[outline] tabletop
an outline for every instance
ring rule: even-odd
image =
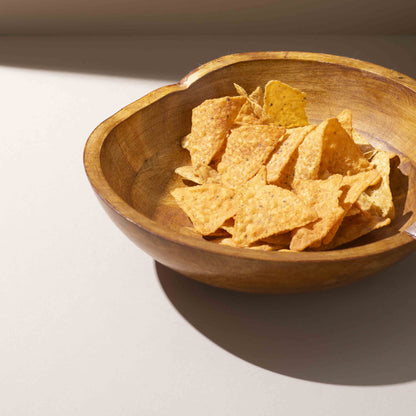
[[[99,123],[124,106],[159,87],[176,82],[196,66],[224,54],[260,50],[293,50],[331,53],[362,59],[394,69],[416,78],[416,36],[243,36],[215,36],[183,37],[156,36],[150,37],[0,37],[0,103],[1,125],[0,177],[2,204],[0,222],[0,331],[0,412],[1,416],[40,415],[304,415],[413,415],[416,404],[416,253],[389,269],[350,286],[318,293],[293,295],[250,295],[213,288],[188,279],[156,262],[129,241],[108,218],[94,196],[83,169],[82,154],[86,138]]]

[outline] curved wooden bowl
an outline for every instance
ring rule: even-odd
[[[108,214],[126,235],[157,261],[189,277],[215,286],[250,292],[284,293],[317,290],[349,283],[374,273],[400,260],[416,248],[416,241],[404,232],[416,219],[416,177],[413,166],[416,159],[416,81],[397,72],[372,64],[348,58],[321,54],[294,52],[261,52],[229,55],[210,62],[191,72],[181,82],[158,89],[124,108],[98,126],[90,136],[85,148],[84,159],[85,168],[90,181]],[[219,245],[191,235],[187,232],[190,222],[169,196],[169,191],[177,180],[174,169],[188,162],[188,154],[180,146],[180,138],[190,131],[192,109],[206,99],[235,94],[233,81],[250,91],[258,85],[264,85],[269,79],[278,79],[306,92],[308,101],[307,112],[309,118],[316,121],[335,116],[345,108],[352,109],[354,127],[369,140],[385,147],[391,146],[404,156],[393,182],[397,218],[390,226],[372,233],[346,248],[325,252],[262,252]]]

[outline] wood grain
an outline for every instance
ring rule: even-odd
[[[373,64],[337,56],[296,52],[263,52],[231,55],[210,62],[191,72],[180,83],[161,88],[132,103],[98,126],[91,135],[85,147],[84,162],[89,180],[111,218],[129,238],[158,261],[189,277],[215,286],[251,292],[285,293],[317,290],[349,283],[379,271],[404,257],[416,249],[416,242],[404,230],[416,221],[416,81],[399,73]],[[316,121],[335,116],[347,107],[352,110],[354,127],[377,146],[392,148],[401,154],[401,164],[396,169],[392,180],[397,217],[390,226],[367,235],[345,248],[326,252],[261,252],[223,246],[207,241],[189,231],[190,221],[169,195],[169,190],[181,182],[173,170],[189,161],[189,154],[180,147],[180,138],[190,131],[191,109],[206,99],[234,94],[233,81],[250,91],[259,85],[264,86],[270,79],[279,79],[307,93],[307,117]]]

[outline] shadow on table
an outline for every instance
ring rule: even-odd
[[[210,340],[241,359],[274,372],[297,378],[324,383],[348,385],[380,385],[406,382],[416,379],[416,253],[389,269],[363,281],[344,287],[327,291],[307,294],[285,295],[252,295],[224,290],[208,286],[187,278],[158,263],[156,269],[161,284],[168,298],[183,317]]]
[[[168,36],[164,36],[84,36],[72,37],[64,36],[46,37],[0,37],[0,65],[27,68],[120,76],[136,78],[160,79],[176,82],[191,70],[208,61],[227,54],[251,51],[280,50],[309,51],[342,55],[369,61],[395,69],[415,77],[416,51],[414,47],[415,36],[377,36],[330,36],[326,35],[300,36],[251,36]]]

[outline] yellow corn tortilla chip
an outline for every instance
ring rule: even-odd
[[[382,151],[377,151],[370,162],[380,174],[382,179],[379,184],[368,188],[361,194],[357,201],[357,204],[361,211],[367,212],[370,215],[393,219],[395,214],[393,200],[389,182],[390,170],[390,153]]]
[[[322,157],[318,177],[323,178],[329,174],[353,175],[357,173],[371,168],[370,164],[353,140],[339,122],[337,118],[327,120],[326,129],[325,127],[322,153]]]
[[[242,246],[246,246],[258,240],[263,239],[272,235],[288,232],[294,228],[302,226],[317,219],[316,211],[305,205],[301,199],[291,191],[272,185],[265,185],[258,188],[254,196],[246,201],[239,209],[235,217],[235,222],[233,238],[235,243]]]
[[[276,234],[262,239],[260,242],[263,242],[269,244],[275,248],[273,249],[279,249],[288,248],[290,244],[291,238],[291,234],[292,233],[289,232],[282,234]]]
[[[270,244],[263,242],[256,242],[244,247],[247,248],[256,250],[267,251],[277,250],[278,248],[272,244]],[[228,237],[224,238],[222,238],[217,240],[219,244],[226,245],[232,247],[242,247],[235,243],[235,242],[232,238]]]
[[[289,128],[305,126],[309,124],[305,111],[306,101],[306,97],[304,93],[299,90],[277,80],[273,80],[268,82],[265,88],[264,103],[264,111],[268,116],[271,121],[275,124]]]
[[[222,182],[227,186],[235,188],[244,183],[255,175],[260,168],[266,161],[286,130],[276,126],[258,125],[245,125],[233,130],[227,140],[226,149],[221,161],[218,165],[218,171],[221,175]]]
[[[376,185],[380,181],[381,177],[375,168],[373,170],[361,172],[355,175],[349,176],[344,176],[342,180],[342,188],[345,190],[339,200],[340,205],[344,210],[344,214],[340,216],[339,220],[335,223],[331,229],[322,240],[323,244],[328,244],[333,239],[343,220],[346,214],[355,203],[362,192],[370,186]]]
[[[181,140],[181,147],[185,149],[188,149],[189,143],[191,136],[189,133],[188,135],[184,136]]]
[[[391,222],[390,218],[382,218],[375,216],[368,217],[362,214],[357,214],[357,215],[346,217],[343,221],[336,234],[330,243],[320,247],[320,250],[329,250],[352,241],[362,236],[387,225]]]
[[[226,188],[220,184],[212,183],[205,183],[207,184],[190,187],[176,188],[171,193],[178,204],[191,220],[195,229],[203,235],[208,235],[215,232],[228,219],[236,214],[237,206],[234,191]]]
[[[320,168],[324,143],[325,134],[329,124],[331,122],[330,119],[323,122],[310,132],[306,136],[298,148],[298,152],[297,158],[294,164],[294,169],[292,177],[293,180],[318,179],[319,170]]]
[[[234,220],[233,218],[229,218],[231,219],[227,219],[221,226],[222,231],[223,230],[232,236],[233,234],[234,224]]]
[[[361,213],[361,210],[357,207],[359,206],[355,205],[359,202],[357,200],[356,204],[353,205],[351,207],[346,213],[345,216],[353,216]]]
[[[347,109],[344,109],[337,117],[337,118],[339,122],[344,129],[348,134],[351,138],[353,129],[352,126],[352,115],[351,110]]]
[[[360,136],[356,130],[352,126],[352,113],[350,109],[346,109],[337,116],[337,118],[341,125],[357,145],[362,153],[367,160],[371,159],[375,151],[374,147],[366,140]]]
[[[339,199],[343,191],[341,190],[343,177],[340,175],[333,175],[325,180],[296,180],[293,185],[296,193],[303,200],[306,205],[315,209],[319,218],[314,222],[297,229],[292,232],[292,239],[290,243],[290,250],[301,251],[311,246],[320,246],[324,238],[337,222],[341,220],[345,212],[344,208],[339,204]]]
[[[235,197],[239,205],[240,206],[246,203],[246,201],[254,197],[258,189],[259,188],[267,184],[266,179],[266,166],[261,166],[259,170],[254,177],[253,177],[245,183],[244,183],[236,189],[236,195]]]
[[[199,184],[203,184],[207,182],[214,182],[219,181],[219,175],[217,171],[208,166],[201,165],[199,169],[196,171],[193,166],[185,166],[179,167],[175,169],[175,173],[187,180]]]
[[[240,110],[240,111],[235,120],[235,124],[262,124],[265,120],[263,114],[264,95],[261,87],[257,87],[249,96],[247,93],[242,87],[235,83],[234,85],[238,93],[247,100],[243,105]]]
[[[376,149],[365,139],[354,129],[352,129],[352,133],[351,136],[353,140],[357,145],[362,153],[367,160],[371,160],[374,155],[376,151]]]
[[[200,165],[208,165],[223,145],[229,133],[234,121],[246,99],[243,97],[225,97],[221,98],[207,100],[192,110],[192,127],[189,139],[185,140],[184,144],[189,151],[191,156],[192,165],[196,167]]]
[[[300,127],[287,130],[283,140],[279,142],[272,154],[266,166],[267,170],[267,182],[271,184],[278,183],[281,175],[290,160],[304,139],[316,126],[306,126],[304,127]]]

